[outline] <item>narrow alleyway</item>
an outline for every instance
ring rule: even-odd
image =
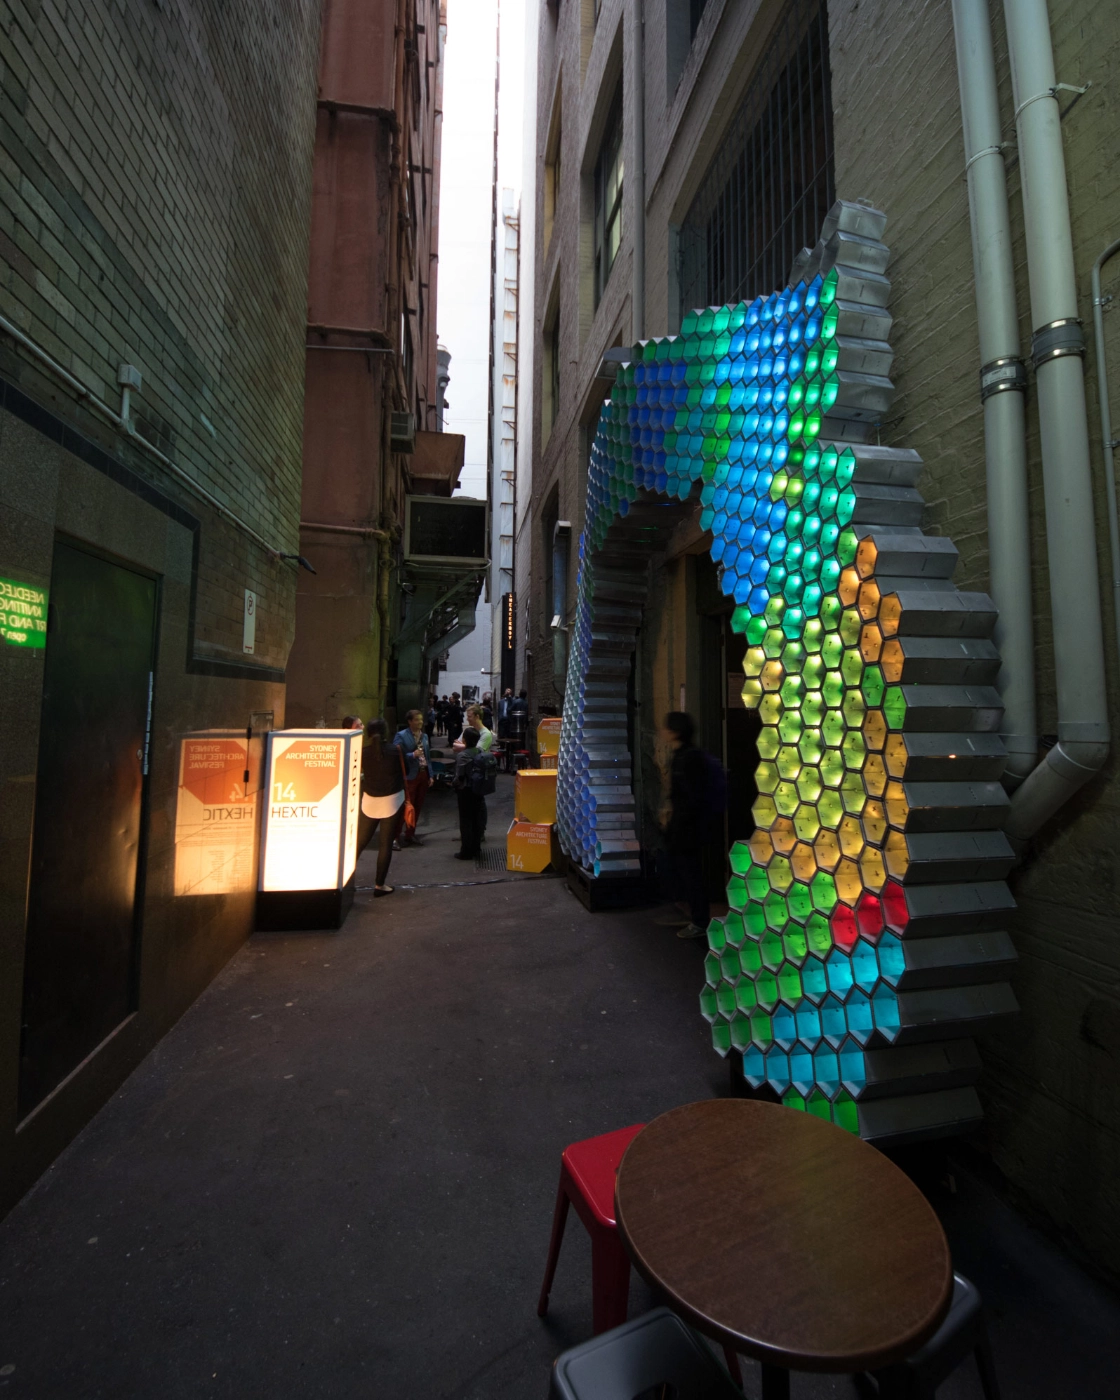
[[[702,950],[653,925],[649,911],[589,916],[556,877],[516,877],[455,861],[453,798],[437,792],[424,815],[428,846],[395,856],[391,899],[361,895],[342,932],[256,936],[0,1228],[0,1395],[75,1400],[135,1397],[375,1397],[379,1400],[544,1398],[552,1356],[590,1333],[590,1250],[573,1216],[546,1324],[534,1316],[561,1149],[569,1141],[653,1116],[680,1102],[724,1092],[727,1081],[696,1008]],[[959,1194],[940,1203],[962,1267],[974,1273],[993,1312],[994,1342],[1007,1396],[1111,1394],[1118,1306],[969,1177]],[[856,1396],[850,1379],[798,1376],[794,1396]],[[500,847],[512,802],[512,781],[503,777],[490,819],[490,850]],[[971,1366],[941,1391],[944,1400],[980,1395]],[[649,1306],[649,1292],[635,1280],[632,1308]],[[373,884],[369,855],[359,865],[359,884]]]

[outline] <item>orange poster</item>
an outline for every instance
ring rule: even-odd
[[[176,810],[175,895],[227,894],[252,891],[254,883],[259,779],[259,744],[251,746],[243,734],[220,732],[184,736],[180,748],[180,768]]]

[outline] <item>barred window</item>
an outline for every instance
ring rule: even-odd
[[[788,5],[682,225],[680,236],[680,293],[682,314],[695,307],[738,303],[784,286],[798,251],[816,242],[822,220],[835,199],[831,100],[826,3],[821,0],[795,0]]]

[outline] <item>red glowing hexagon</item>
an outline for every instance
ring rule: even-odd
[[[877,943],[884,927],[884,916],[880,899],[874,893],[865,890],[857,903],[856,914],[859,930],[863,937],[873,944]]]
[[[881,895],[882,912],[886,926],[896,933],[903,934],[909,919],[909,914],[904,891],[901,885],[893,881],[887,881]]]
[[[830,917],[830,928],[834,944],[849,954],[856,943],[859,933],[855,912],[849,907],[839,903],[834,909]]]

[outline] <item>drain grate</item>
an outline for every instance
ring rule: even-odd
[[[504,871],[507,867],[507,859],[504,847],[489,847],[482,850],[476,858],[476,868],[492,871]]]

